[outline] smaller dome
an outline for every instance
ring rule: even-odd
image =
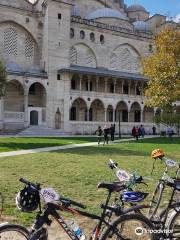
[[[133,23],[135,31],[139,31],[150,32],[151,31],[151,27],[149,23],[142,21],[137,21]]]
[[[128,19],[124,14],[117,10],[109,8],[100,8],[102,9],[98,9],[88,14],[85,18],[88,20],[102,18],[114,18],[126,20]]]
[[[27,73],[32,74],[42,74],[43,72],[43,71],[40,67],[36,65],[33,65],[31,66],[27,69]]]
[[[80,11],[78,7],[79,6],[74,6],[72,7],[71,16],[81,17],[80,16]]]
[[[22,73],[23,71],[20,65],[14,62],[10,62],[6,64],[6,70],[7,72],[11,72]]]
[[[143,6],[136,4],[132,5],[131,5],[127,8],[127,12],[129,12],[142,11],[147,12],[145,8]]]

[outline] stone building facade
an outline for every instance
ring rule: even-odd
[[[157,109],[148,108],[144,106],[144,88],[147,83],[148,79],[144,77],[141,62],[142,57],[150,55],[154,50],[153,42],[155,34],[168,23],[165,16],[157,14],[150,17],[149,13],[143,6],[135,5],[127,7],[123,0],[46,0],[29,1],[25,0],[0,0],[0,56],[5,65],[8,76],[8,82],[6,95],[0,99],[0,129],[23,129],[31,125],[44,126],[54,129],[61,129],[63,133],[84,134],[93,133],[98,126],[107,124],[116,123],[117,131],[120,121],[122,133],[131,133],[132,126],[143,124],[150,133],[152,129],[154,115],[161,112]]]

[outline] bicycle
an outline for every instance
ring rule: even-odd
[[[166,158],[164,157],[164,153],[160,150],[154,150],[158,152],[158,156],[155,155],[154,159],[160,159],[160,160],[165,162],[166,166],[161,178],[158,183],[155,189],[152,200],[151,201],[149,210],[148,217],[155,225],[160,225],[160,228],[166,230],[164,236],[164,240],[166,236],[167,237],[171,239],[180,239],[180,202],[174,201],[174,197],[177,192],[179,195],[180,187],[180,179],[178,179],[179,174],[180,170],[180,163],[174,161]],[[158,212],[161,201],[162,203],[162,198],[164,191],[166,187],[171,187],[172,191],[167,207],[159,213]],[[168,169],[173,167],[177,167],[176,174],[175,178],[171,178],[168,174]],[[170,212],[172,212],[169,218],[168,217],[168,216]],[[154,168],[154,163],[153,165],[153,170]]]
[[[67,198],[65,198],[56,193],[54,189],[46,188],[41,188],[39,184],[35,184],[30,182],[25,179],[21,179],[19,180],[27,186],[22,190],[27,193],[22,200],[21,203],[19,198],[17,205],[22,208],[22,210],[30,211],[31,210],[35,211],[38,207],[40,212],[37,215],[34,223],[31,229],[27,235],[27,231],[23,232],[21,227],[13,230],[22,233],[22,238],[17,238],[24,240],[24,239],[33,240],[48,240],[48,232],[45,226],[50,226],[52,222],[49,218],[49,215],[53,217],[68,236],[73,240],[83,240],[80,235],[78,237],[76,231],[66,222],[58,211],[62,212],[62,211],[71,213],[74,215],[80,215],[91,219],[99,221],[93,230],[90,239],[93,240],[104,240],[109,237],[111,238],[115,236],[121,239],[130,239],[134,240],[139,239],[150,239],[154,240],[155,238],[153,231],[153,224],[144,216],[134,213],[134,208],[127,209],[122,211],[120,216],[116,218],[113,222],[110,222],[108,217],[107,210],[115,212],[118,210],[112,206],[108,206],[112,193],[122,191],[124,188],[124,184],[118,182],[114,183],[100,183],[97,188],[102,188],[107,189],[108,192],[105,204],[101,204],[102,212],[100,216],[76,208],[78,207],[83,209],[87,208],[83,204]],[[130,225],[125,225],[132,221],[132,226],[136,227],[137,233],[127,230]],[[45,210],[42,212],[41,208],[40,195],[41,195],[45,203]],[[28,203],[26,207],[22,205],[23,201],[27,201]],[[31,195],[31,201],[28,201],[28,195]],[[3,227],[4,233],[9,230],[7,226],[6,231]],[[0,237],[2,232],[2,228],[0,226]],[[148,206],[141,206],[139,208],[145,208]],[[131,237],[126,237],[128,233]],[[34,204],[31,203],[35,200]],[[138,209],[138,206],[134,207]],[[73,206],[77,207],[75,208],[71,206]],[[141,230],[143,231],[139,232]]]

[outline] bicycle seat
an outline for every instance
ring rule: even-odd
[[[98,188],[104,188],[111,192],[119,192],[125,189],[125,185],[121,183],[118,182],[114,183],[106,183],[102,182],[98,184]]]

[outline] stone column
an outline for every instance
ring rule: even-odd
[[[122,84],[121,87],[121,93],[124,94],[124,80],[122,80],[121,83]]]
[[[135,83],[135,95],[137,95],[137,83]]]
[[[131,93],[131,81],[129,79],[128,84],[128,95],[132,94]]]
[[[25,93],[24,96],[24,118],[25,126],[28,126],[28,93]]]
[[[88,79],[88,91],[90,91],[90,79]]]
[[[90,108],[88,106],[87,108],[87,121],[89,121],[89,112]]]
[[[116,79],[114,79],[114,93],[116,93]]]
[[[142,80],[141,85],[141,96],[144,96],[144,82]]]
[[[82,78],[80,76],[80,81],[79,90],[82,91]]]
[[[128,122],[130,122],[130,110],[128,110]]]
[[[142,123],[144,120],[143,115],[144,111],[142,109],[141,112],[141,119],[140,119]]]
[[[104,117],[106,123],[107,121],[107,108],[104,109],[105,119]]]
[[[99,89],[99,78],[96,78],[96,90],[98,93]]]
[[[115,117],[115,111],[117,110],[113,109],[113,120],[114,124],[116,120]]]
[[[106,77],[105,82],[105,93],[107,93],[107,87],[108,79]]]
[[[3,126],[4,118],[4,99],[2,96],[0,99],[0,128],[4,127]]]

